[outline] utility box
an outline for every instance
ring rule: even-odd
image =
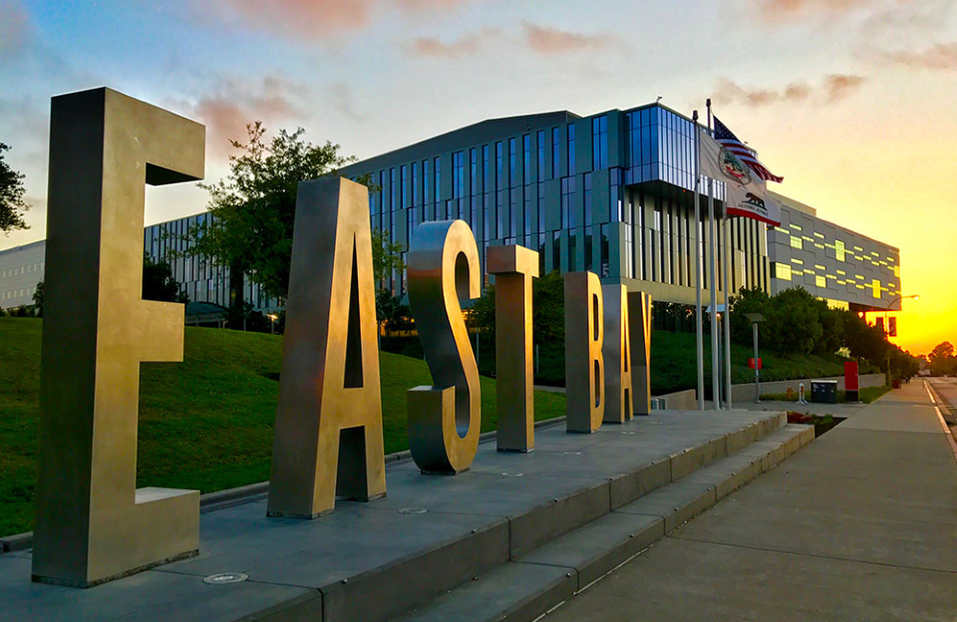
[[[815,403],[837,403],[837,392],[838,382],[835,380],[811,380],[811,401]]]
[[[860,402],[859,387],[859,378],[858,363],[855,361],[846,361],[844,364],[844,369],[846,397],[846,401],[850,403]]]

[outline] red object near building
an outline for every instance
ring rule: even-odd
[[[748,366],[751,370],[755,368],[755,359],[753,358],[749,358],[748,361]],[[761,358],[757,358],[757,369],[763,369],[763,363]]]
[[[856,402],[860,401],[859,394],[859,378],[858,363],[855,361],[848,361],[844,362],[845,380],[846,402]]]

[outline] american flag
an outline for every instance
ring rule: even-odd
[[[782,182],[784,178],[773,174],[755,157],[754,153],[743,144],[721,121],[714,117],[715,126],[714,133],[714,139],[739,158],[753,170],[762,179],[766,181]]]

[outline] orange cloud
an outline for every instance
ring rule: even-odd
[[[596,35],[589,35],[567,31],[549,27],[536,25],[528,22],[524,22],[526,44],[533,50],[543,54],[559,54],[591,49],[598,49],[606,46],[609,41],[609,36],[604,34]]]
[[[230,140],[246,140],[246,124],[259,120],[269,125],[293,119],[300,120],[308,115],[304,107],[298,103],[307,96],[305,88],[280,77],[267,76],[258,84],[248,81],[222,81],[213,92],[202,96],[194,102],[175,102],[172,107],[183,111],[189,116],[207,125],[207,144],[212,157],[224,157],[231,152]]]
[[[19,2],[12,1],[10,2],[0,2],[0,54],[7,55],[21,50],[27,43],[31,32],[31,28],[28,15],[25,9]]]
[[[476,53],[483,42],[498,36],[498,31],[494,29],[483,29],[482,31],[465,35],[455,41],[445,42],[436,38],[428,37],[417,38],[407,44],[404,48],[407,54],[414,56],[423,57],[455,58]]]
[[[880,10],[886,8],[887,4],[898,5],[914,4],[917,0],[755,0],[758,10],[765,18],[774,20],[793,17],[800,14],[810,14],[815,13],[830,14],[847,13],[859,9],[871,10],[875,9]]]
[[[191,0],[195,13],[206,18],[245,28],[268,31],[297,38],[307,39],[353,33],[365,27],[372,19],[374,12],[394,6],[402,11],[413,13],[451,9],[477,0],[273,0],[267,3],[260,0]]]
[[[904,51],[892,52],[887,55],[889,61],[908,66],[926,69],[945,70],[957,69],[957,42],[946,44],[938,44],[922,51]]]
[[[826,76],[821,86],[813,87],[805,82],[794,82],[779,90],[743,87],[728,79],[719,79],[713,98],[720,103],[736,103],[751,107],[760,107],[779,103],[812,101],[819,102],[823,101],[832,102],[845,98],[855,91],[866,82],[866,78],[854,75],[835,74]]]

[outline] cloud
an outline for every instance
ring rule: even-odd
[[[886,58],[889,62],[917,68],[939,70],[957,70],[957,42],[938,44],[924,50],[918,51],[906,50],[886,53]]]
[[[780,89],[745,88],[726,78],[719,79],[713,98],[720,103],[739,104],[750,107],[759,107],[782,103],[812,102],[817,103],[838,101],[845,98],[857,90],[866,82],[866,78],[855,75],[833,74],[825,77],[821,84],[813,86],[805,82],[794,82]]]
[[[28,15],[24,7],[19,2],[11,0],[0,0],[0,58],[11,56],[25,48],[32,35],[32,29]]]
[[[599,49],[605,47],[610,42],[610,35],[603,34],[595,35],[589,35],[562,30],[555,28],[524,22],[525,41],[532,50],[542,54],[561,54],[592,49]]]
[[[447,42],[431,37],[423,37],[415,39],[404,46],[404,50],[409,56],[423,57],[456,58],[476,53],[484,42],[490,39],[497,38],[499,33],[496,29],[487,28],[478,32],[466,34],[458,39]]]
[[[303,102],[309,94],[305,87],[278,76],[266,76],[259,83],[249,80],[223,80],[211,91],[192,101],[178,101],[168,104],[172,108],[207,125],[207,146],[213,157],[223,157],[231,152],[230,140],[244,140],[246,136],[246,124],[259,120],[269,126],[295,119],[299,122],[309,115]]]
[[[247,29],[270,32],[290,37],[309,40],[353,34],[368,25],[376,13],[395,8],[402,12],[419,15],[440,10],[450,10],[466,4],[486,0],[274,0],[267,2],[260,0],[187,0],[195,18]]]
[[[751,5],[755,5],[760,15],[770,21],[774,21],[806,15],[826,15],[845,14],[857,11],[881,11],[890,6],[914,4],[919,0],[750,0]]]
[[[344,116],[361,123],[367,119],[367,115],[361,112],[357,107],[355,103],[355,98],[351,88],[346,82],[335,82],[326,87],[325,94],[334,109]]]

